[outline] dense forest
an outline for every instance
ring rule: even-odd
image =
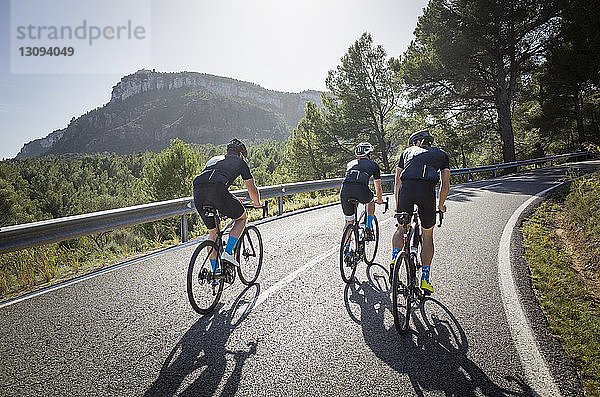
[[[75,155],[49,156],[37,159],[15,159],[0,162],[0,226],[18,224],[140,204],[192,195],[192,178],[199,173],[203,164],[212,156],[225,153],[224,146],[186,144],[177,139],[172,141],[171,146],[158,154],[152,153],[125,155]],[[284,172],[285,142],[268,142],[249,146],[250,163],[256,183],[262,186],[291,180]],[[239,188],[243,187],[238,179]]]

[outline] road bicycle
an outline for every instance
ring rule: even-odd
[[[367,216],[366,205],[360,217],[356,217],[359,203],[357,199],[352,198],[347,201],[354,206],[354,222],[345,227],[342,238],[340,248],[340,268],[342,279],[347,283],[352,283],[359,261],[364,260],[366,264],[371,265],[376,257],[379,237],[379,230],[378,221],[375,215],[373,216],[372,227],[368,232],[366,226]],[[387,211],[389,203],[389,196],[384,203],[385,206],[384,213]]]
[[[398,221],[398,224],[404,226],[404,233],[403,237],[404,245],[403,249],[395,259],[391,277],[392,281],[392,308],[394,323],[398,333],[403,334],[408,330],[412,306],[418,302],[422,301],[425,295],[419,286],[418,271],[421,266],[419,254],[419,249],[422,242],[421,230],[419,222],[418,211],[415,210],[412,214],[406,212],[396,213],[395,217]],[[439,216],[438,228],[442,225],[444,212],[436,211]]]
[[[213,217],[217,226],[217,241],[203,240],[195,250],[190,261],[187,274],[187,292],[190,303],[194,310],[201,314],[206,314],[214,310],[221,296],[225,283],[233,284],[237,274],[244,285],[252,285],[258,277],[261,269],[263,256],[263,246],[261,234],[255,226],[247,225],[241,234],[234,250],[235,257],[240,267],[220,259],[226,245],[223,237],[229,233],[235,221],[231,220],[223,230],[220,229],[220,215],[218,210],[212,206],[206,204],[202,209],[207,217]],[[214,259],[222,272],[215,274],[209,259]],[[263,208],[263,219],[268,213],[268,207],[266,201]],[[244,208],[252,209],[256,208],[244,202]]]

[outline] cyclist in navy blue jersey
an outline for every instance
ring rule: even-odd
[[[367,142],[362,142],[356,146],[355,151],[357,158],[347,164],[346,171],[346,176],[343,182],[340,197],[343,212],[345,216],[345,226],[353,223],[356,207],[347,200],[352,198],[356,199],[361,203],[367,203],[367,227],[365,233],[367,238],[373,238],[372,228],[372,224],[375,207],[375,203],[383,204],[381,183],[380,168],[372,159],[373,146]],[[373,194],[368,185],[371,177],[373,177],[377,200],[373,202]]]
[[[441,176],[441,182],[437,204],[437,210],[446,212],[445,202],[449,192],[450,180],[449,157],[443,150],[431,146],[434,140],[433,136],[426,129],[412,134],[409,140],[409,146],[402,154],[396,169],[395,184],[396,212],[405,212],[412,213],[415,204],[417,205],[419,217],[421,221],[422,237],[421,259],[422,269],[421,287],[425,293],[434,292],[429,280],[430,268],[434,253],[433,234],[436,212],[436,197],[435,188]],[[392,241],[393,254],[390,268],[391,275],[394,260],[403,248],[403,226],[398,224],[398,228],[393,236]]]
[[[239,266],[233,254],[234,249],[246,223],[247,217],[246,211],[241,203],[228,189],[238,176],[242,177],[254,207],[261,207],[260,195],[245,159],[248,157],[246,146],[236,137],[227,144],[227,154],[213,157],[207,162],[202,172],[193,180],[193,192],[195,206],[208,230],[210,240],[215,241],[217,237],[217,228],[213,216],[206,216],[203,206],[208,205],[218,209],[220,213],[234,220],[234,224],[230,232],[226,246],[221,258],[226,261]],[[213,269],[217,274],[221,271],[220,265],[216,264],[216,252],[211,262]]]

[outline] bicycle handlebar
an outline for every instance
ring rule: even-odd
[[[384,203],[383,203],[385,207],[384,208],[384,209],[383,213],[386,213],[389,207],[389,197],[386,197],[386,199]]]
[[[395,216],[399,223],[406,224],[410,223],[410,217],[417,214],[417,211],[414,211],[412,215],[407,214],[409,213],[404,212],[396,213]],[[441,227],[443,220],[444,214],[445,213],[437,209],[436,214],[439,215],[439,222],[437,226]]]
[[[255,207],[250,201],[246,201],[242,202],[242,205],[247,209],[261,209],[262,207],[263,212],[263,216],[261,217],[266,218],[268,215],[268,202],[266,199],[261,207]]]
[[[437,226],[440,227],[441,227],[444,215],[444,212],[443,212],[439,210],[435,212],[437,213],[436,214],[440,215],[439,216],[439,222]]]

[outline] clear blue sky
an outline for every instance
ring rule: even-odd
[[[10,0],[0,0],[0,159],[14,157],[26,142],[46,136],[54,130],[66,127],[70,119],[108,102],[112,87],[124,76],[144,67],[168,72],[193,71],[213,74],[256,83],[266,88],[280,91],[297,92],[307,89],[324,90],[326,73],[337,66],[341,57],[352,43],[365,31],[370,32],[376,44],[382,44],[389,56],[397,56],[403,53],[412,39],[417,20],[428,0],[310,0],[296,1],[268,0],[148,0],[151,16],[149,37],[151,48],[150,63],[140,63],[114,74],[12,74],[10,66],[10,41],[11,27]],[[33,0],[49,12],[56,0]],[[80,0],[80,4],[90,4],[90,8],[97,7],[101,1]]]

